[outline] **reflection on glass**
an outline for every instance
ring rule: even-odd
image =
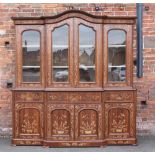
[[[55,82],[67,82],[68,80],[68,38],[68,25],[64,25],[62,26],[57,28],[56,27],[52,33],[52,64],[51,64],[53,68],[52,71],[52,80]]]
[[[56,82],[64,82],[68,81],[68,69],[64,68],[54,68],[53,71],[53,80]]]
[[[23,55],[22,53],[23,61],[23,82],[39,82],[40,74],[40,33],[38,31],[34,31],[30,30],[32,31],[27,31],[23,32],[22,37],[22,47]]]
[[[126,79],[126,67],[125,63],[126,45],[126,33],[122,30],[110,30],[108,34],[108,81],[125,81]]]
[[[95,80],[95,31],[91,28],[84,25],[80,25],[79,28],[79,60],[79,65],[80,81],[83,82],[94,82]]]
[[[23,81],[26,82],[39,82],[40,80],[40,68],[23,68]]]

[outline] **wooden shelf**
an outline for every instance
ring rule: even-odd
[[[108,45],[108,47],[112,47],[117,48],[122,47],[126,47],[126,45]]]
[[[114,65],[116,66],[107,66],[111,68],[113,67],[122,68],[126,68],[126,66],[118,66]]]
[[[40,68],[40,66],[22,66],[22,68]]]
[[[69,68],[69,66],[53,66],[53,68],[61,68],[59,69],[64,68]]]

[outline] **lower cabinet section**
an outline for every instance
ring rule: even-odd
[[[15,145],[41,145],[53,147],[74,146],[102,146],[108,144],[136,144],[136,95],[135,91],[124,92],[127,97],[121,94],[121,91],[113,91],[113,95],[110,94],[110,91],[106,92],[95,92],[95,96],[99,96],[96,98],[92,97],[93,92],[87,93],[88,103],[84,97],[85,92],[74,92],[74,96],[80,94],[79,100],[68,100],[71,98],[70,95],[73,96],[73,92],[37,92],[22,92],[14,91],[13,114],[13,136],[12,143]],[[58,97],[59,97],[58,93],[59,93],[61,98],[59,100]],[[31,98],[26,99],[30,94]],[[63,101],[62,93],[64,97],[65,101]],[[130,96],[127,101],[128,93]],[[115,101],[114,96],[116,96],[116,100]],[[57,96],[57,99],[54,97]]]

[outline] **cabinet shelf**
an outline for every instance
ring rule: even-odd
[[[114,65],[116,66],[107,66],[111,68],[113,67],[124,68],[126,68],[126,66],[120,66]]]
[[[108,45],[108,47],[116,47],[114,48],[122,47],[126,47],[126,45]]]
[[[61,68],[59,69],[64,68],[70,68],[67,66],[53,66],[53,68]]]
[[[40,68],[40,66],[22,66],[22,68]]]
[[[95,68],[95,66],[84,66],[87,68]],[[83,68],[81,67],[79,66],[79,68]]]

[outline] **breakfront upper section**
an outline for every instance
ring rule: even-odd
[[[132,69],[133,65],[132,46],[132,37],[133,25],[135,22],[135,17],[119,17],[97,16],[91,15],[81,11],[73,10],[71,11],[67,11],[58,15],[50,17],[13,17],[16,27],[16,39],[17,45],[16,52],[17,50],[16,58],[17,65],[16,72],[16,87],[43,88],[60,88],[64,89],[69,88],[98,88],[109,87],[128,86],[132,86]]]

